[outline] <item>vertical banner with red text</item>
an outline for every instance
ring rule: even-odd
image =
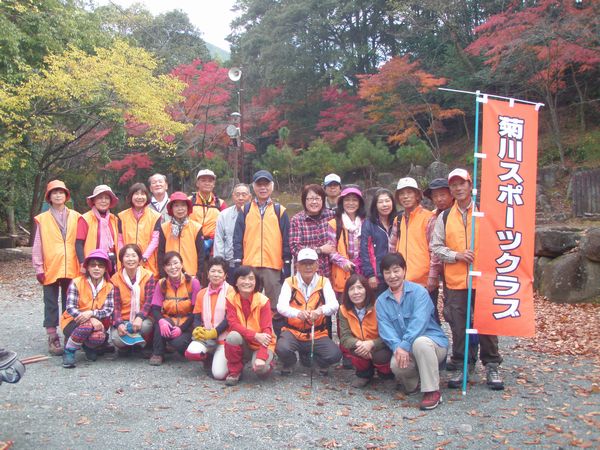
[[[488,99],[483,106],[483,132],[482,151],[485,155],[482,164],[480,210],[484,216],[479,219],[479,241],[486,244],[480,245],[476,270],[482,273],[477,282],[477,296],[474,313],[474,327],[481,334],[532,337],[535,333],[535,322],[533,302],[534,241],[535,233],[538,113],[534,105]]]

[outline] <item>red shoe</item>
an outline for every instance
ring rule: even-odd
[[[431,410],[436,408],[442,401],[442,397],[441,392],[438,390],[431,392],[425,392],[422,400],[420,404],[420,410]]]

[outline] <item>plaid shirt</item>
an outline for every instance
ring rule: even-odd
[[[78,308],[79,298],[79,293],[75,284],[76,283],[71,282],[67,290],[66,311],[75,319],[80,313]],[[94,317],[100,320],[110,317],[113,312],[114,306],[114,288],[108,294],[101,310],[94,310]],[[103,283],[109,283],[105,279]]]
[[[292,218],[290,222],[290,232],[289,243],[291,252],[294,258],[295,263],[299,251],[304,248],[309,248],[316,249],[324,245],[328,242],[328,221],[335,216],[332,210],[324,208],[318,216],[308,216],[305,211],[301,211]],[[318,273],[323,276],[330,277],[330,269],[329,256],[321,253],[318,260]]]
[[[147,318],[150,313],[152,299],[156,283],[155,278],[150,277],[146,283],[144,289],[144,295],[143,299],[144,303],[141,305],[140,310],[136,316],[143,319]],[[123,322],[122,317],[122,301],[119,287],[115,286],[114,291],[114,301],[113,324],[114,327],[118,327]]]

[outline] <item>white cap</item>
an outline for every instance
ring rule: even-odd
[[[214,178],[215,179],[216,179],[216,175],[215,174],[212,170],[208,169],[201,169],[197,174],[197,179],[202,176],[209,176]]]
[[[467,181],[471,182],[472,180],[470,175],[467,170],[459,168],[458,168],[451,171],[448,176],[448,181],[450,182],[451,178],[458,177],[466,181]]]
[[[398,180],[396,191],[398,191],[405,188],[412,188],[417,190],[420,191],[420,190],[417,183],[415,179],[409,177],[405,177]]]
[[[337,174],[333,173],[326,175],[324,179],[323,185],[326,186],[334,182],[335,182],[341,185],[341,179]]]
[[[297,259],[298,262],[302,261],[307,260],[315,261],[318,260],[318,255],[315,250],[314,250],[310,248],[304,248],[299,251]]]

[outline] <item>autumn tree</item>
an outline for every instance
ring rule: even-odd
[[[325,103],[326,108],[321,111],[319,121],[317,122],[316,129],[324,140],[332,145],[334,145],[349,138],[354,135],[366,130],[368,123],[364,115],[360,99],[358,96],[335,86],[331,86],[324,89],[322,93],[322,98]]]
[[[374,125],[386,133],[390,144],[402,144],[414,135],[427,141],[430,147],[433,158],[438,161],[440,157],[440,146],[438,134],[445,131],[444,120],[458,116],[462,114],[462,110],[450,108],[446,110],[433,101],[434,93],[439,86],[446,84],[446,79],[437,77],[421,69],[418,61],[411,62],[408,56],[393,58],[380,68],[378,73],[371,75],[364,75],[360,77],[359,95],[365,102],[365,112]]]
[[[130,47],[123,42],[116,42],[112,48],[97,48],[93,56],[73,47],[63,54],[48,56],[45,60],[46,69],[30,73],[27,81],[16,86],[4,85],[0,92],[0,126],[2,130],[0,169],[8,170],[15,165],[30,165],[35,171],[30,212],[30,219],[39,211],[45,181],[63,167],[93,167],[95,158],[103,154],[109,156],[114,149],[126,146],[165,149],[171,147],[164,137],[184,132],[187,126],[173,120],[167,111],[168,106],[180,100],[180,93],[184,87],[180,81],[168,75],[155,76],[156,60],[142,49]],[[123,129],[127,118],[145,126],[143,132],[136,136],[127,135]]]
[[[564,149],[561,137],[561,125],[558,109],[561,97],[570,87],[579,97],[581,120],[583,121],[583,109],[587,99],[584,94],[587,90],[581,80],[590,73],[594,81],[598,79],[600,63],[600,2],[594,1],[541,0],[529,6],[523,6],[523,2],[512,2],[507,10],[492,17],[476,29],[478,39],[466,49],[470,53],[483,56],[490,69],[493,82],[511,86],[513,91],[522,92],[533,100],[543,99],[549,110],[554,138],[559,153],[561,164],[565,164]]]

